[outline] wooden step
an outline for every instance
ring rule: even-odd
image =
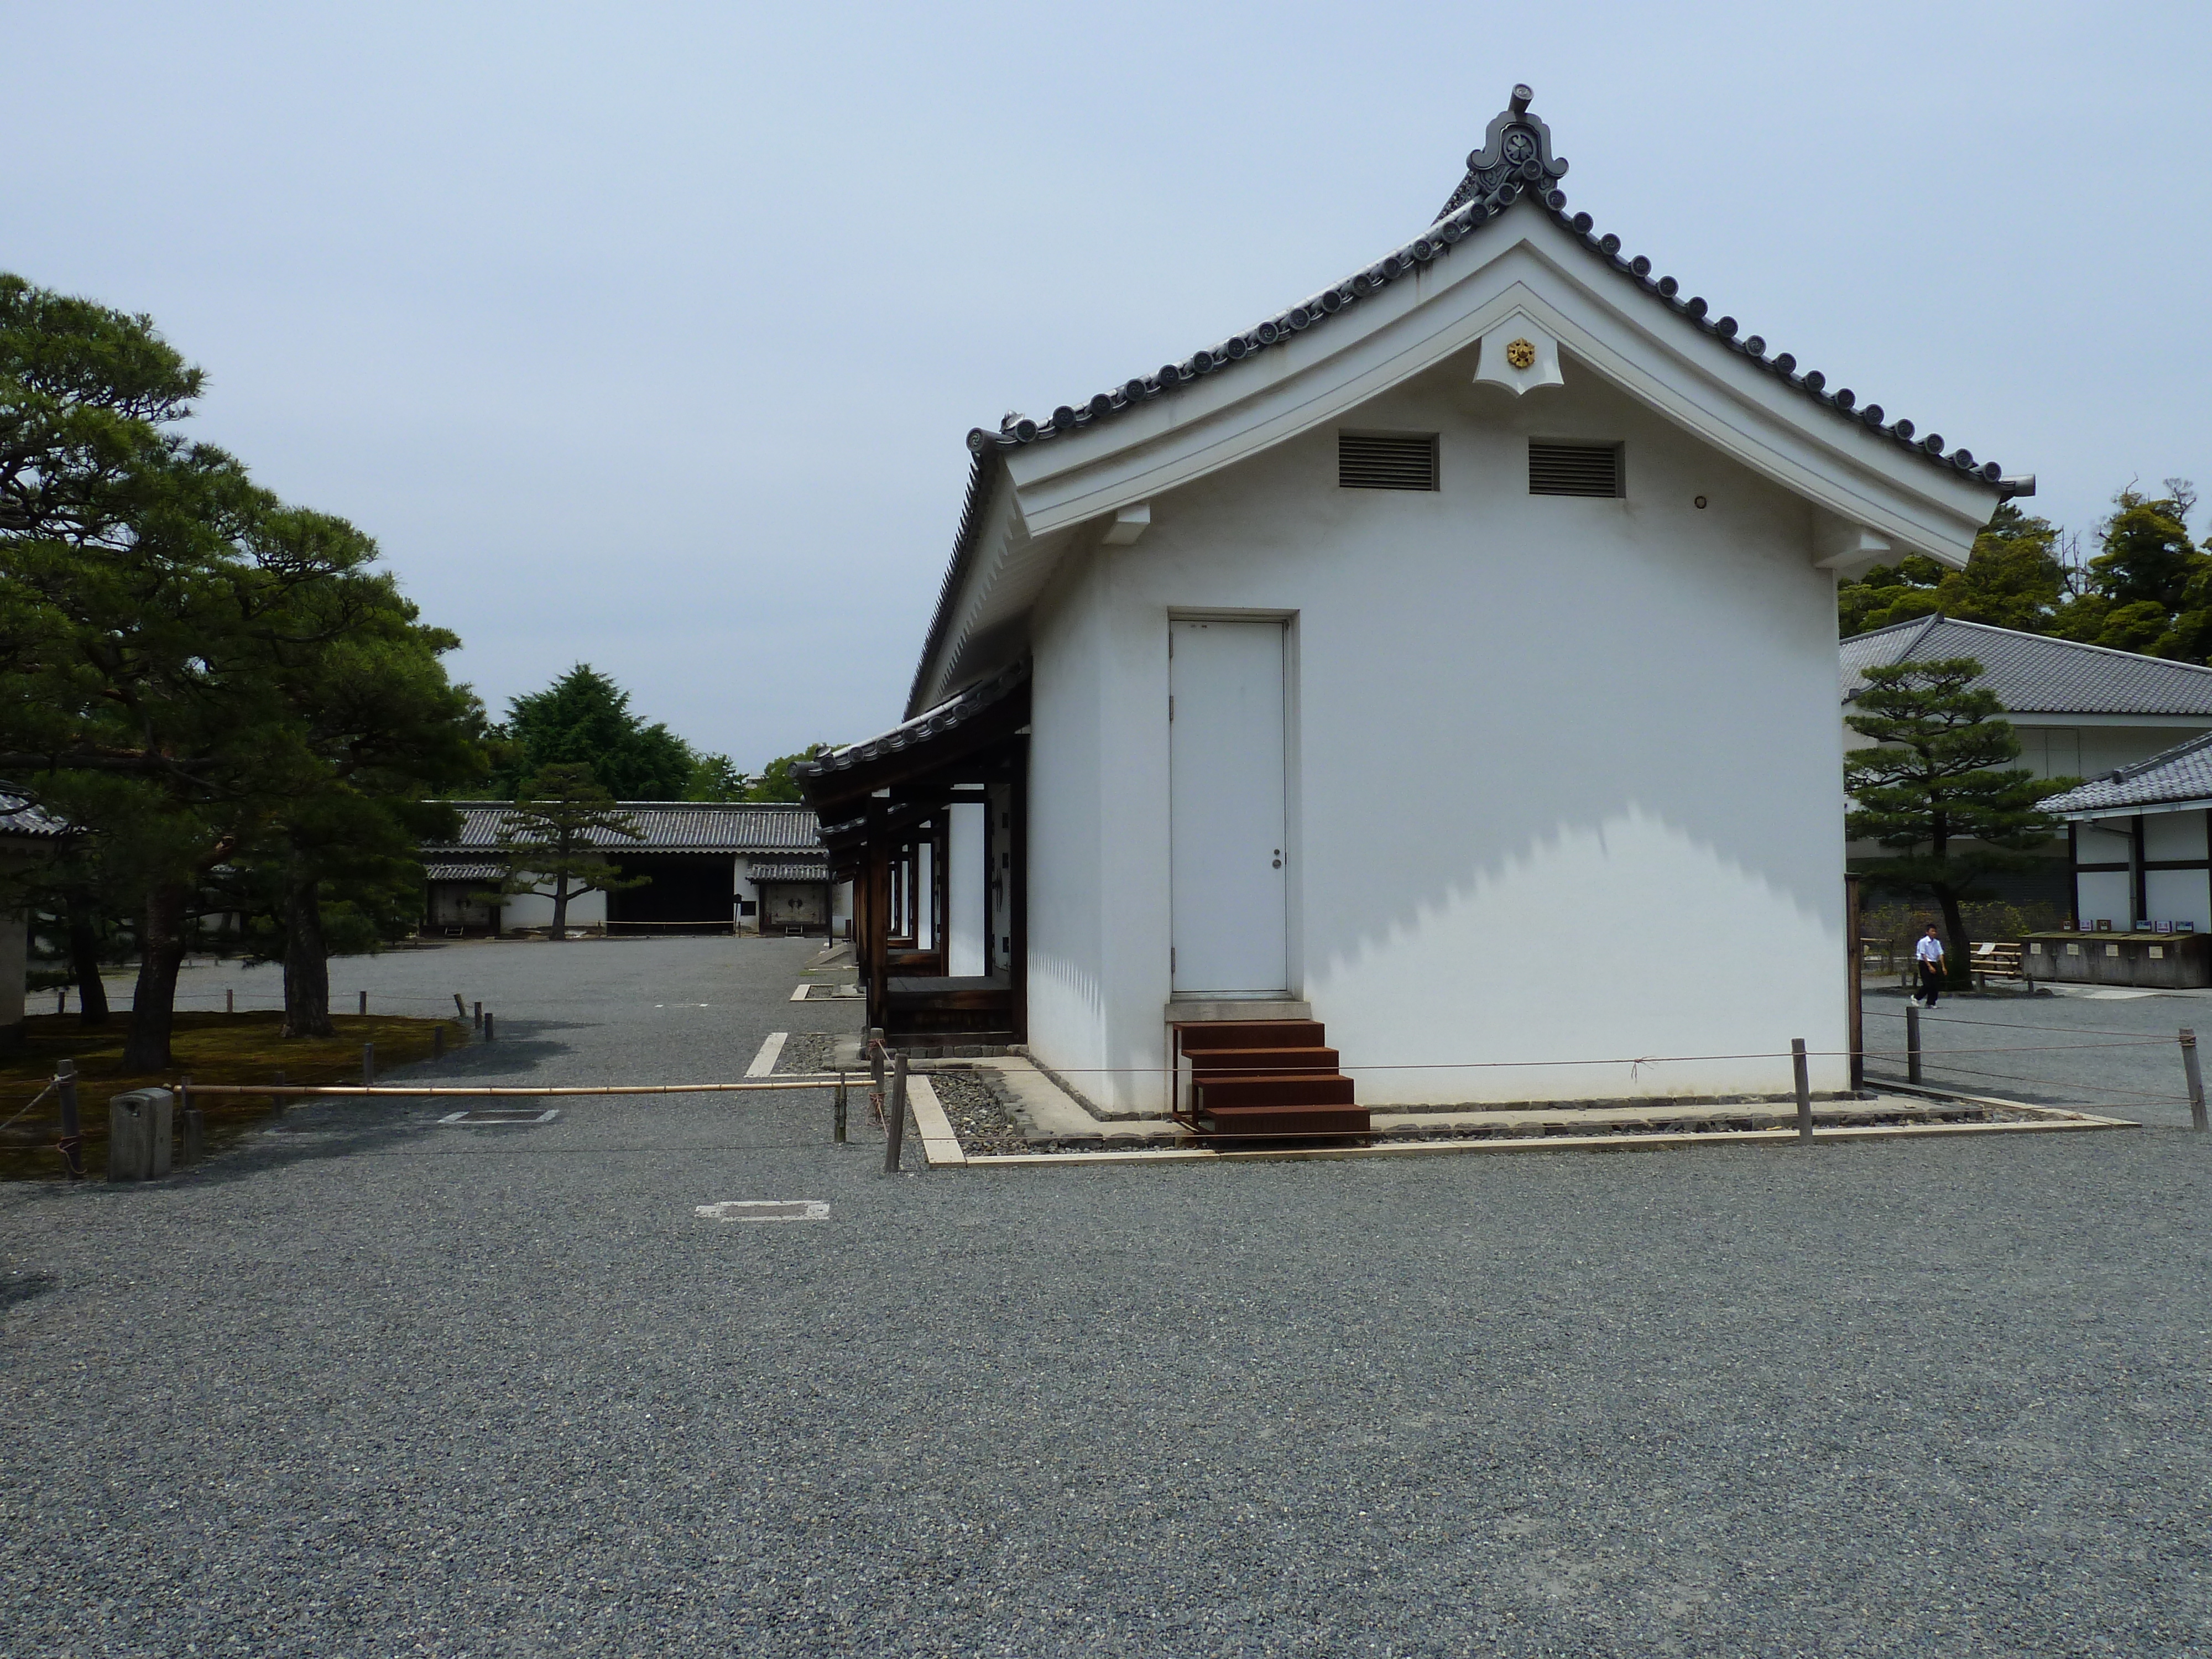
[[[1316,1105],[1304,1107],[1253,1107],[1207,1109],[1200,1114],[1200,1126],[1222,1148],[1231,1149],[1278,1141],[1348,1145],[1371,1131],[1369,1112],[1358,1107]]]
[[[1230,1109],[1267,1107],[1346,1107],[1355,1103],[1353,1080],[1340,1074],[1238,1074],[1201,1079],[1194,1085],[1194,1108],[1200,1112]]]
[[[1313,1073],[1334,1073],[1339,1070],[1341,1057],[1334,1048],[1228,1048],[1198,1051],[1189,1055],[1194,1078],[1202,1079],[1226,1073],[1259,1072],[1279,1075]]]
[[[1188,1054],[1224,1049],[1322,1047],[1326,1042],[1325,1026],[1320,1022],[1307,1020],[1267,1020],[1264,1021],[1206,1021],[1178,1024],[1181,1049]]]

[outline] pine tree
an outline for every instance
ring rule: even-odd
[[[568,905],[572,899],[593,891],[613,892],[647,884],[647,878],[624,878],[602,851],[608,837],[642,840],[642,830],[584,765],[567,764],[546,767],[532,775],[503,821],[496,848],[506,869],[501,886],[489,898],[540,891],[550,882],[554,908],[550,939],[565,941]]]
[[[1885,885],[1927,892],[1943,914],[1950,976],[1960,984],[1970,980],[1969,947],[1960,908],[1988,874],[2032,868],[2057,823],[2039,804],[2077,781],[2037,777],[2027,769],[2006,765],[2021,753],[2019,740],[1994,693],[1974,684],[1984,671],[1977,659],[1962,658],[1869,667],[1848,726],[1878,745],[1854,750],[1845,756],[1845,788],[1851,801],[1845,830],[1853,841],[1873,841],[1892,851],[1859,864],[1860,873]]]

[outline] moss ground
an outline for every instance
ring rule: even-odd
[[[100,1179],[106,1169],[108,1097],[134,1087],[171,1086],[185,1076],[202,1085],[285,1082],[312,1085],[359,1082],[363,1043],[374,1043],[379,1071],[430,1057],[436,1028],[443,1024],[449,1048],[467,1041],[467,1029],[458,1021],[380,1016],[334,1016],[331,1038],[281,1037],[282,1015],[272,1011],[234,1014],[181,1012],[175,1017],[172,1067],[160,1073],[125,1073],[121,1058],[129,1016],[118,1012],[106,1028],[86,1030],[74,1014],[35,1016],[27,1021],[25,1045],[0,1060],[0,1124],[13,1116],[46,1085],[63,1058],[74,1059],[78,1068],[80,1112],[88,1174]],[[53,1146],[59,1132],[56,1103],[51,1096],[0,1132],[0,1179],[59,1179],[63,1166]],[[202,1101],[210,1149],[270,1118],[272,1109],[265,1098],[218,1097]]]

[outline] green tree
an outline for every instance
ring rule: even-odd
[[[286,653],[276,671],[299,727],[300,751],[287,775],[289,787],[271,806],[269,833],[247,861],[277,872],[288,1036],[330,1036],[327,958],[334,952],[370,948],[419,919],[422,842],[455,828],[453,809],[422,800],[483,775],[484,712],[472,691],[450,683],[441,659],[460,642],[447,630],[427,627],[387,574],[356,569],[311,592],[305,606],[316,611],[311,644]],[[334,933],[325,904],[339,906]]]
[[[2212,659],[2212,557],[2193,544],[2185,524],[2197,502],[2192,488],[2185,479],[2169,478],[2163,496],[2149,498],[2130,486],[2116,495],[2113,512],[2100,528],[2101,550],[2088,562],[2083,590],[2063,611],[2055,631],[2068,639],[2199,664]]]
[[[691,775],[682,798],[688,801],[720,803],[746,801],[752,781],[726,753],[706,753],[696,756]]]
[[[612,892],[646,884],[647,878],[625,878],[602,850],[610,838],[642,840],[642,830],[585,765],[570,763],[548,766],[527,781],[501,825],[496,849],[506,870],[503,880],[492,898],[539,891],[550,884],[554,909],[549,938],[565,941],[568,905],[572,899],[595,890]]]
[[[771,760],[751,782],[744,799],[763,803],[799,803],[803,798],[792,770],[795,764],[810,760],[839,745],[818,742],[800,751]]]
[[[512,700],[503,734],[508,746],[504,770],[495,781],[506,793],[516,794],[527,781],[550,765],[582,765],[617,799],[672,800],[685,798],[698,758],[690,746],[660,722],[648,725],[629,709],[630,695],[588,665],[579,663],[544,690]]]
[[[10,276],[0,278],[0,767],[101,840],[106,866],[137,890],[141,966],[124,1060],[134,1070],[166,1066],[175,985],[200,882],[246,844],[266,809],[265,789],[294,749],[283,700],[266,670],[272,653],[295,636],[294,603],[303,587],[326,574],[305,515],[284,514],[230,456],[167,429],[187,412],[201,378],[154,333],[149,319],[51,295]]]
[[[177,969],[217,873],[250,860],[343,765],[325,738],[333,712],[316,701],[341,689],[340,663],[390,641],[396,592],[370,565],[374,544],[343,520],[281,504],[228,454],[178,434],[202,378],[155,333],[150,320],[34,289],[17,277],[0,276],[0,771],[18,778],[87,833],[106,890],[131,892],[141,963],[124,1060],[134,1071],[167,1066]],[[439,743],[418,726],[404,741],[429,752]]]
[[[1851,750],[1845,757],[1846,836],[1889,848],[1885,855],[1860,861],[1859,872],[1882,885],[1928,893],[1943,914],[1950,975],[1960,984],[1970,979],[1969,945],[1961,915],[1961,903],[1979,896],[1976,884],[1990,873],[2030,868],[2057,824],[2038,803],[2073,785],[2073,779],[2039,779],[2027,769],[2006,765],[2020,755],[2019,741],[1994,694],[1976,685],[1984,666],[1972,658],[1960,658],[1871,667],[1847,725],[1876,745]]]
[[[1875,566],[1860,579],[1838,584],[1839,632],[1845,637],[1940,611],[1953,618],[2035,633],[2053,632],[2069,592],[2068,566],[2060,549],[2060,532],[2046,520],[2025,514],[2011,501],[2000,503],[1988,526],[1977,538],[1964,570],[1949,570],[1923,555],[1909,555],[1893,566]]]

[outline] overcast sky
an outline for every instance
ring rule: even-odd
[[[1179,4],[924,6],[131,4],[9,0],[0,19],[9,70],[0,112],[0,270],[152,316],[210,378],[197,426],[287,497],[349,517],[374,536],[426,615],[464,636],[457,668],[496,710],[581,659],[615,675],[646,715],[750,767],[817,738],[855,739],[896,721],[957,524],[970,427],[1085,398],[1298,300],[1424,228],[1517,79],[1552,127],[1571,204],[1805,365],[2042,484],[2039,510],[2086,532],[2130,478],[2212,477],[2212,354],[2206,320],[2212,26],[2203,5],[1573,6]]]

